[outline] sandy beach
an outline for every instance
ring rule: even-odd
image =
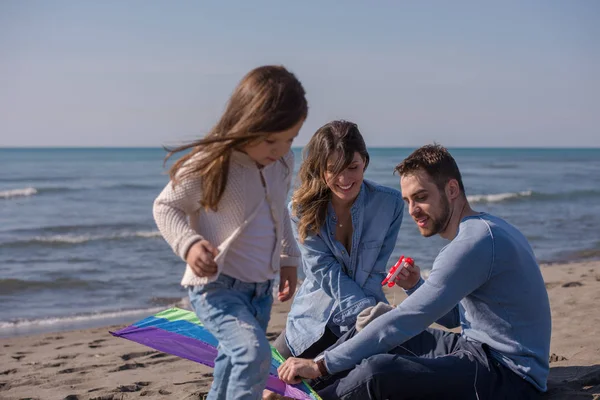
[[[193,399],[204,398],[212,378],[211,369],[184,359],[158,352],[139,344],[110,336],[109,330],[116,330],[122,326],[109,326],[100,328],[0,339],[0,399],[131,399],[136,398]],[[575,263],[543,265],[542,269],[551,302],[553,322],[548,399],[600,399],[600,291],[600,261]],[[283,328],[290,303],[275,302],[268,334],[273,340]],[[388,293],[389,301],[401,302],[404,295],[397,289]]]

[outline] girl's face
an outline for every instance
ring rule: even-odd
[[[326,183],[335,198],[344,203],[352,203],[358,195],[364,178],[365,163],[361,155],[355,151],[353,159],[349,166],[336,176],[331,172],[330,172],[337,159],[337,153],[332,154],[329,158],[327,164],[327,170],[324,175]]]
[[[258,143],[248,145],[242,149],[251,159],[261,166],[266,166],[278,160],[286,154],[287,154],[290,149],[294,139],[296,138],[305,120],[300,120],[297,124],[285,131],[271,133]]]

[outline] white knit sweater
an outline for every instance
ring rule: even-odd
[[[286,200],[290,187],[294,164],[294,156],[291,150],[283,158],[284,164],[278,161],[260,169],[245,153],[234,151],[231,157],[227,184],[216,212],[202,208],[199,202],[201,198],[201,187],[199,178],[187,179],[179,182],[174,188],[170,181],[154,202],[153,212],[156,223],[162,235],[176,253],[185,261],[189,248],[197,241],[205,239],[218,248],[219,253],[215,260],[218,267],[218,273],[209,277],[197,277],[187,264],[181,284],[186,287],[200,285],[216,280],[223,267],[228,248],[244,228],[256,215],[261,203],[265,198],[265,192],[261,180],[261,173],[266,184],[266,199],[269,205],[275,225],[276,237],[276,247],[271,260],[271,267],[274,273],[279,272],[280,266],[298,266],[300,258],[300,253],[293,235],[286,204]]]

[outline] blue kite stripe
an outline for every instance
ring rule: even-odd
[[[145,327],[153,327],[205,342],[215,347],[218,347],[218,341],[205,327],[186,321],[170,321],[166,319],[152,316],[145,319],[134,324],[134,326],[142,328]]]

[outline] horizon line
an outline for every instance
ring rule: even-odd
[[[129,150],[142,149],[147,150],[157,149],[165,150],[162,146],[76,146],[0,146],[0,150],[87,150]],[[443,146],[449,149],[521,149],[544,150],[559,150],[563,149],[574,150],[600,150],[600,146],[512,146]],[[368,149],[415,149],[422,146],[412,146],[401,145],[397,146],[368,146]],[[305,146],[292,146],[292,149],[302,150]]]

